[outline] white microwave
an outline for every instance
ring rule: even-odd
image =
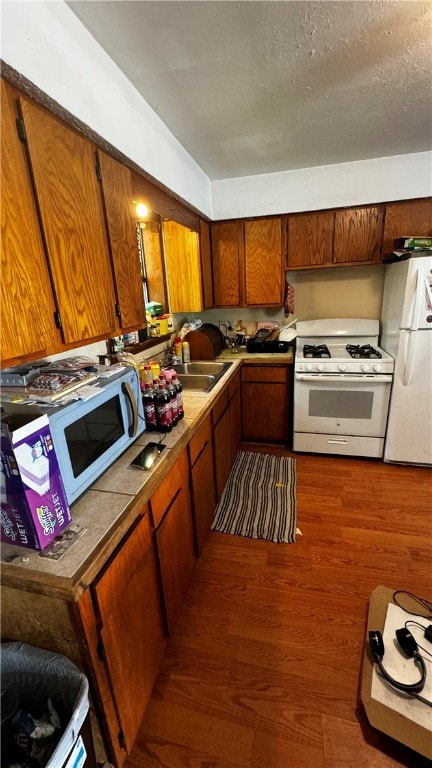
[[[48,415],[51,434],[68,502],[72,504],[88,489],[135,440],[145,429],[145,420],[138,373],[134,368],[130,368],[106,380],[98,380],[96,384],[100,389],[100,393],[86,400],[76,400],[63,406],[55,406],[38,404],[25,406],[12,403],[3,403],[3,410],[6,414],[24,408],[27,415],[32,412],[35,418],[45,413]]]

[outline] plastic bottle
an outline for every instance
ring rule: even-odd
[[[172,427],[176,426],[178,422],[177,391],[175,387],[171,382],[171,378],[169,374],[165,373],[166,374],[161,374],[160,379],[168,391],[170,395],[170,401],[172,413]]]
[[[146,426],[146,431],[155,431],[157,428],[156,405],[155,400],[155,393],[150,383],[146,383],[145,386],[144,392],[142,396],[144,410],[144,414]]]
[[[171,383],[175,387],[177,394],[177,402],[178,420],[180,421],[184,416],[183,397],[182,392],[183,388],[181,383],[178,378],[176,373],[172,374]]]
[[[149,384],[152,385],[153,383],[153,378],[154,378],[151,370],[151,366],[149,364],[145,364],[147,365],[144,365],[144,382]]]
[[[188,342],[187,341],[183,341],[182,346],[182,353],[183,363],[191,362],[190,361],[190,347]]]
[[[174,341],[174,354],[181,359],[182,359],[182,345],[181,338],[177,335]]]
[[[169,392],[164,387],[162,382],[155,380],[154,384],[156,391],[155,396],[157,429],[162,432],[168,432],[172,431],[172,412]]]

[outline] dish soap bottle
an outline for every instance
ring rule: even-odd
[[[187,341],[183,341],[182,346],[182,353],[183,363],[187,363],[190,362],[190,347],[188,342]]]

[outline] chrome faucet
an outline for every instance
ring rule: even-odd
[[[225,339],[228,337],[228,324],[227,322],[219,321],[219,328],[222,333],[222,328],[225,327],[225,333],[223,334]]]

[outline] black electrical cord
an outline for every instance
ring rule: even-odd
[[[393,600],[395,604],[407,613],[414,615],[420,615],[418,610],[411,610],[407,608],[402,604],[401,605],[400,596],[404,595],[419,604],[422,608],[426,610],[426,614],[422,613],[421,616],[427,619],[432,619],[432,602],[425,598],[418,597],[418,596],[408,591],[404,590],[396,590],[393,594]]]

